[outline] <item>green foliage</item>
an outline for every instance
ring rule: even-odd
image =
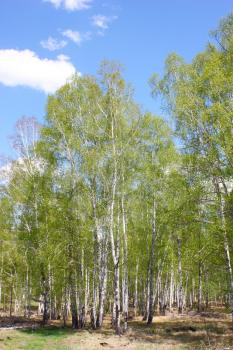
[[[53,313],[65,314],[65,307],[70,303],[80,312],[83,306],[92,312],[100,287],[99,278],[103,264],[107,265],[107,307],[111,308],[114,285],[112,272],[117,264],[110,252],[115,246],[119,251],[120,277],[122,285],[127,266],[130,304],[135,297],[135,280],[139,278],[140,309],[145,311],[150,268],[153,264],[153,272],[157,282],[155,296],[159,303],[170,288],[170,298],[175,289],[184,289],[187,303],[188,296],[194,298],[201,283],[206,298],[225,296],[229,289],[224,284],[226,247],[231,259],[233,238],[232,234],[233,204],[232,191],[232,102],[233,63],[232,18],[231,13],[221,24],[214,34],[218,45],[210,44],[188,64],[174,52],[166,59],[164,76],[160,78],[155,73],[150,80],[153,96],[161,94],[166,103],[167,110],[175,120],[176,130],[172,131],[164,120],[148,112],[144,114],[134,100],[132,90],[123,78],[121,66],[115,62],[102,62],[98,77],[76,75],[53,95],[48,97],[45,126],[39,126],[33,118],[19,121],[15,144],[21,157],[11,164],[10,175],[6,183],[1,185],[0,210],[1,244],[0,249],[0,283],[3,290],[0,302],[12,307],[13,299],[20,302],[19,308],[28,310],[32,301],[49,303],[50,318]],[[156,234],[155,251],[151,252],[154,230]],[[179,139],[177,148],[173,141],[175,135]],[[181,262],[178,250],[181,241]],[[168,288],[169,283],[176,286]],[[103,258],[106,249],[105,263]],[[181,264],[183,269],[180,277]]]

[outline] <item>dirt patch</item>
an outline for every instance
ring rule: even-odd
[[[0,320],[0,330],[8,329],[12,329],[31,328],[35,329],[41,326],[40,320],[33,319],[29,319],[22,317],[1,317]]]

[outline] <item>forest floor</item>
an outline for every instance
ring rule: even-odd
[[[14,320],[14,326],[11,328],[4,328],[4,322],[1,318],[0,339],[0,350],[98,350],[102,349],[109,350],[115,349],[136,350],[207,350],[211,349],[216,350],[233,350],[233,330],[231,321],[228,316],[217,314],[212,315],[203,313],[202,315],[193,315],[171,316],[155,317],[152,325],[148,326],[139,318],[129,322],[129,329],[123,336],[116,336],[111,328],[109,319],[106,320],[102,330],[94,331],[88,328],[75,331],[68,327],[63,328],[56,322],[42,328],[36,323],[26,324],[22,323],[22,318],[17,324],[17,319]],[[17,329],[13,327],[23,327]]]

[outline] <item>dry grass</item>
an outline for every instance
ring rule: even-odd
[[[22,330],[0,330],[0,350],[17,350],[21,349],[28,350],[100,350],[104,349],[109,350],[113,349],[140,350],[205,350],[209,349],[218,350],[233,350],[233,333],[231,321],[228,317],[216,318],[205,318],[198,316],[189,316],[175,316],[155,317],[152,325],[148,326],[139,318],[130,322],[128,332],[120,337],[115,335],[110,326],[108,317],[105,322],[102,330],[94,331],[88,328],[84,330],[73,331],[69,328],[61,328],[57,323],[45,328]]]

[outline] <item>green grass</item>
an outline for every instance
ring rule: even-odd
[[[36,330],[15,330],[0,332],[0,349],[3,350],[49,350],[70,350],[70,347],[68,345],[62,344],[67,337],[73,333],[70,329],[48,328],[44,328]]]

